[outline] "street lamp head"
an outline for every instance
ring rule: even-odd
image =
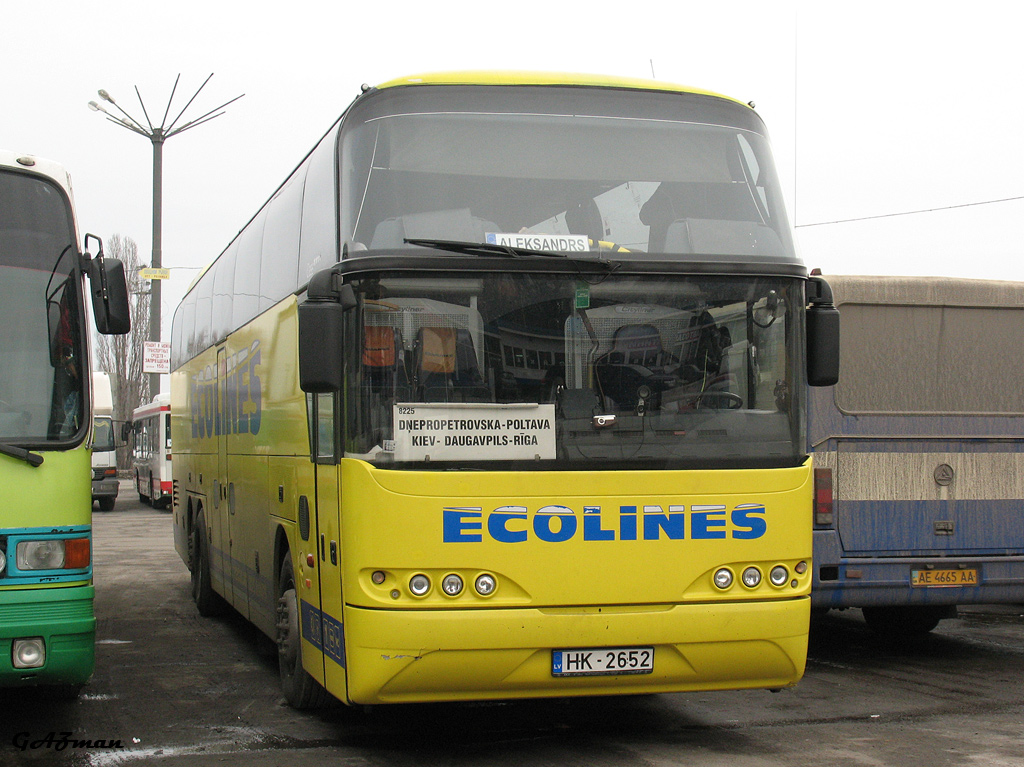
[[[131,128],[132,126],[125,124],[123,120],[112,114],[100,104],[94,101],[90,101],[88,104],[89,109],[95,112],[99,112],[107,115],[109,119],[113,120]]]
[[[100,98],[113,104],[116,103],[107,91],[103,89],[98,90],[98,94]]]

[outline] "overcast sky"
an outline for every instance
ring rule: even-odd
[[[0,147],[60,161],[72,172],[81,231],[107,238],[116,233],[135,239],[146,262],[151,252],[152,144],[86,108],[103,87],[135,118],[144,120],[135,86],[155,124],[162,118],[176,75],[182,75],[171,111],[172,118],[211,72],[215,74],[185,115],[192,118],[244,93],[220,118],[170,139],[164,149],[163,263],[173,275],[164,285],[163,315],[166,340],[174,309],[198,270],[217,255],[358,93],[359,87],[414,73],[454,69],[530,69],[647,77],[704,88],[753,102],[768,126],[802,258],[827,273],[949,275],[1024,280],[1020,223],[1024,218],[1024,157],[1020,5],[1007,2],[730,2],[675,0],[608,3],[519,0],[512,2],[352,2],[292,0],[286,3],[178,0],[172,4],[113,0],[21,0],[21,9],[7,5],[0,54],[4,103],[0,110]]]

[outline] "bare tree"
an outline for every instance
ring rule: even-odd
[[[130,300],[131,320],[131,330],[127,335],[98,336],[95,362],[97,369],[106,373],[110,376],[114,408],[114,421],[119,424],[130,420],[133,410],[151,399],[149,388],[149,376],[143,374],[143,357],[144,341],[148,340],[150,305],[149,281],[139,278],[139,269],[147,266],[140,262],[137,244],[132,238],[114,234],[105,243],[105,255],[120,260],[124,264]],[[130,468],[129,446],[118,448],[118,466],[123,469]]]

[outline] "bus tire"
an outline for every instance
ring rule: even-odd
[[[941,619],[954,615],[948,606],[877,606],[862,608],[865,621],[871,630],[883,637],[890,640],[910,639],[923,637],[933,630]]]
[[[206,534],[205,518],[200,512],[192,533],[192,560],[191,583],[192,597],[201,616],[210,617],[222,614],[225,604],[222,597],[213,590]]]
[[[277,592],[277,640],[280,682],[287,704],[298,710],[321,708],[327,704],[330,697],[326,690],[303,668],[299,614],[299,609],[290,552],[286,550],[280,571]]]
[[[135,483],[140,502],[149,506],[150,500],[149,496],[145,495],[142,489],[141,477],[136,473]]]
[[[98,499],[99,507],[101,511],[113,511],[115,506],[116,498],[107,497],[103,497]]]

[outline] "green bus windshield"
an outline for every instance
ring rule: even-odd
[[[89,376],[82,340],[82,310],[75,266],[76,253],[72,222],[67,200],[58,187],[40,179],[16,173],[0,172],[0,326],[5,329],[0,338],[0,441],[29,447],[80,440],[86,432],[85,376]]]

